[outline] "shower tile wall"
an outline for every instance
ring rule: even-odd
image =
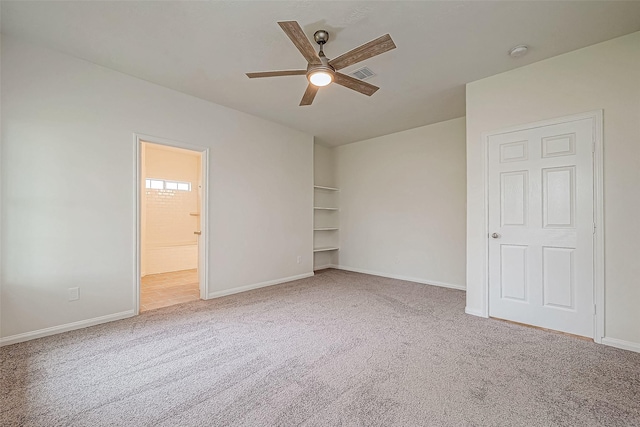
[[[197,268],[198,251],[197,242],[197,236],[192,233],[198,229],[199,216],[191,215],[197,211],[197,191],[161,190],[146,189],[147,217],[147,234],[149,245],[147,249],[147,274],[152,274],[172,271],[187,270]]]
[[[200,172],[200,157],[198,153],[146,143],[143,150],[144,166],[144,178],[184,183],[190,183],[190,190],[148,188],[143,184],[144,203],[142,224],[143,232],[143,275],[195,269],[198,261],[198,237],[194,234],[200,227],[198,183]]]

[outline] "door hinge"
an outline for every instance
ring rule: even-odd
[[[592,234],[595,234],[596,230],[596,226],[595,221],[592,225]]]
[[[597,313],[597,308],[596,304],[593,304],[593,314],[596,315]]]

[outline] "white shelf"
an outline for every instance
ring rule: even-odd
[[[314,210],[338,210],[338,208],[330,207],[318,207],[314,206]]]
[[[314,228],[314,231],[330,231],[339,230],[338,228],[328,227],[324,227],[326,228]]]
[[[314,189],[318,189],[332,191],[339,191],[339,189],[338,188],[322,186],[314,185]]]
[[[314,248],[313,252],[315,253],[318,252],[330,251],[339,250],[339,248],[337,247],[324,247],[322,248]]]

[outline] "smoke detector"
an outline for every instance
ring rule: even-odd
[[[529,49],[527,45],[518,45],[510,49],[508,53],[511,57],[516,58],[523,56],[527,53]]]

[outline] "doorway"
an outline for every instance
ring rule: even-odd
[[[596,296],[604,292],[596,287],[598,271],[596,223],[602,221],[597,216],[599,199],[596,189],[602,187],[598,181],[596,154],[596,141],[600,141],[597,131],[600,127],[601,116],[596,114],[572,117],[490,134],[487,138],[487,170],[488,266],[489,316],[593,338],[596,337]]]
[[[137,223],[138,228],[137,243],[136,305],[138,312],[142,312],[206,298],[207,294],[206,277],[205,234],[206,205],[204,188],[206,181],[206,149],[149,137],[136,136],[138,158],[137,203],[138,208]]]

